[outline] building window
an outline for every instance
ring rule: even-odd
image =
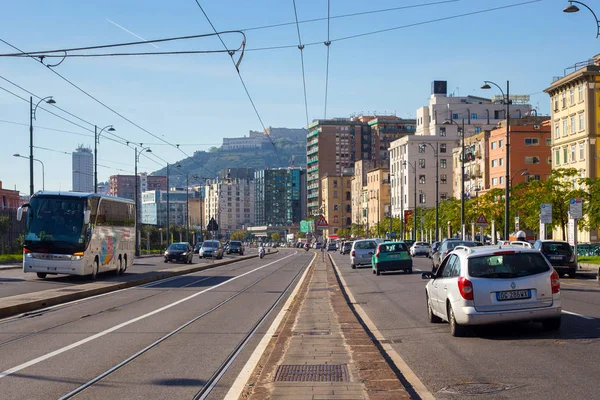
[[[550,138],[546,138],[548,139],[545,139],[546,146],[551,146],[552,144],[552,140]]]
[[[471,119],[473,120],[477,120],[477,115],[476,113],[472,113],[471,115]]]
[[[453,113],[452,116],[453,119],[459,119],[459,114],[457,113]]]
[[[561,137],[560,136],[560,133],[559,124],[557,123],[555,123],[555,133],[554,137],[557,138]]]
[[[440,180],[442,184],[446,184],[447,182],[447,176],[446,174],[442,174],[441,176],[440,174]]]
[[[585,160],[585,148],[584,143],[579,143],[579,160]]]
[[[539,181],[540,179],[540,175],[529,175],[526,177],[527,181],[528,182],[535,181],[535,180]]]
[[[582,114],[579,114],[579,131],[583,131],[585,128],[585,126],[584,113],[580,113]]]
[[[333,198],[338,198],[338,192],[339,191],[335,190],[333,192]]]
[[[498,178],[492,178],[492,185],[497,185],[498,183]]]
[[[572,144],[574,145],[571,145],[571,162],[575,162],[576,160],[576,145]]]
[[[571,130],[571,134],[573,134],[577,132],[576,125],[576,119],[573,115],[570,119],[571,124],[570,125]]]
[[[493,168],[498,166],[497,160],[495,159],[493,159],[491,163],[491,165]]]
[[[447,168],[447,160],[445,159],[440,159],[440,168],[445,169]]]
[[[537,156],[526,156],[525,159],[525,164],[539,164],[540,162],[540,158]]]
[[[497,143],[499,143],[498,147],[501,148],[502,148],[503,144],[503,140],[499,140],[499,142]]]
[[[418,146],[418,152],[421,153],[425,153],[425,146],[420,144]]]
[[[499,166],[503,166],[504,165],[504,161],[503,160],[505,159],[501,158],[499,160]]]
[[[499,179],[499,183],[502,184],[504,183],[504,177],[501,176]]]
[[[333,210],[336,211],[340,210],[339,209],[339,205],[338,204],[334,204],[333,206]]]
[[[443,144],[440,144],[440,152],[442,153],[446,153],[447,151],[447,145],[445,143],[441,143]]]
[[[563,150],[563,163],[568,163],[569,159],[568,161],[568,151],[567,147],[564,147]]]
[[[539,139],[537,138],[525,138],[525,146],[539,146]]]
[[[569,95],[570,105],[573,105],[575,102],[575,94],[574,89],[571,89]]]
[[[426,194],[421,192],[419,195],[419,202],[422,204],[426,203]]]
[[[481,131],[481,127],[476,127],[475,129],[475,133],[480,133]]]
[[[556,165],[559,165],[560,163],[560,150],[556,149],[555,152],[555,161]]]
[[[447,193],[440,193],[440,199],[443,200],[447,200],[448,196],[447,197]]]
[[[563,135],[562,135],[563,137],[568,135],[568,128],[567,126],[568,124],[566,119],[563,119],[562,123],[563,125]]]
[[[446,136],[446,128],[444,127],[440,127],[439,130],[439,136]]]
[[[419,184],[425,184],[426,182],[426,176],[424,175],[419,175]]]
[[[492,150],[497,148],[497,142],[495,141],[491,143],[491,148]]]
[[[549,156],[547,158],[547,164],[551,164],[550,165],[552,164],[552,158],[553,157]]]
[[[425,159],[419,159],[419,167],[421,168],[425,168],[426,166]]]
[[[578,100],[579,102],[583,101],[583,86],[580,85],[578,88]]]
[[[562,93],[562,107],[565,108],[566,108],[567,105],[566,100],[566,91]]]
[[[558,105],[559,101],[558,96],[555,96],[554,99],[554,110],[557,111],[558,109]]]

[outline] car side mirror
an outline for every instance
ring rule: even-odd
[[[421,279],[427,280],[431,279],[435,279],[435,275],[431,272],[423,272],[421,277],[423,278]]]
[[[86,225],[90,223],[91,214],[91,210],[85,210],[84,213],[84,224],[86,224]]]

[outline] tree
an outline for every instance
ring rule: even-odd
[[[10,228],[10,220],[8,216],[0,216],[0,245],[2,242],[2,238],[3,240],[4,235],[8,233]],[[0,246],[0,253],[2,250],[2,246]]]
[[[243,230],[237,230],[233,232],[230,237],[231,240],[244,240],[246,236],[246,232]]]
[[[281,237],[279,233],[276,232],[271,235],[271,240],[275,242],[279,242],[281,239]]]

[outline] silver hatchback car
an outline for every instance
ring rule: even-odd
[[[357,266],[363,265],[367,265],[371,266],[372,255],[375,253],[378,243],[375,239],[364,239],[362,240],[357,240],[353,242],[352,247],[350,251],[350,260],[352,269],[356,269]]]
[[[540,321],[546,330],[556,330],[560,328],[561,320],[561,301],[559,275],[538,250],[520,246],[489,246],[475,247],[457,246],[443,261],[435,273],[425,272],[422,277],[429,280],[426,286],[426,297],[429,322],[449,321],[452,336],[462,336],[468,333],[468,326],[517,321]]]

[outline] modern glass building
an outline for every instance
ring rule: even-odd
[[[299,224],[301,220],[306,219],[306,169],[296,168],[282,168],[278,169],[268,169],[256,171],[254,176],[255,184],[255,224],[258,226],[285,226],[293,224]]]

